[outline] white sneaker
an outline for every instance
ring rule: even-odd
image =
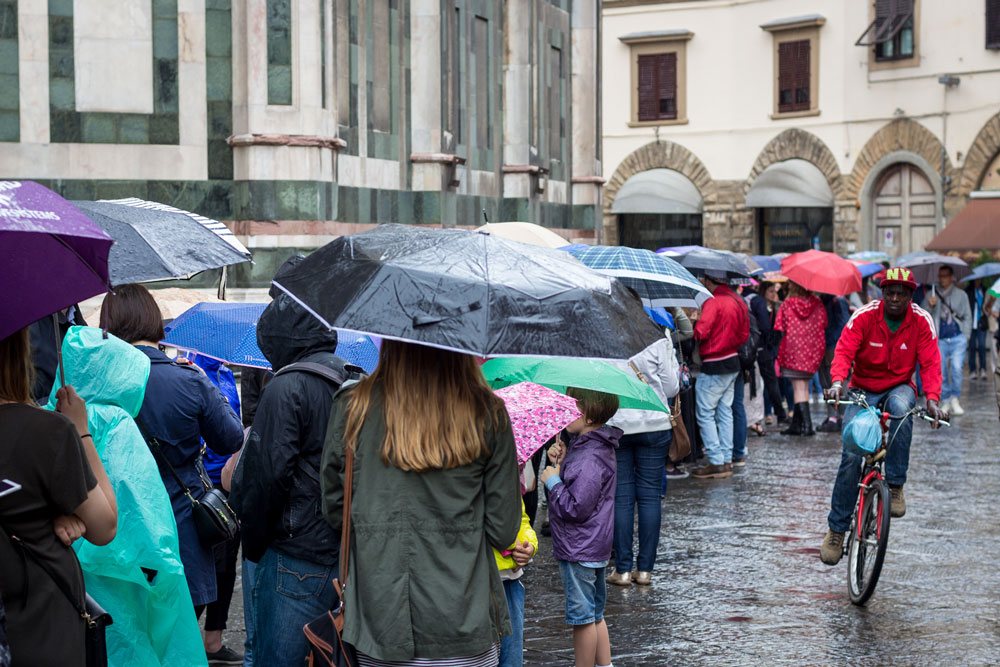
[[[965,412],[959,402],[958,397],[953,397],[950,401],[950,408],[949,412],[953,415],[959,416],[964,414]]]

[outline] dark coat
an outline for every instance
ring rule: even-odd
[[[293,557],[325,565],[337,565],[340,536],[322,517],[319,475],[320,461],[334,394],[339,386],[319,376],[304,372],[288,372],[274,376],[262,391],[245,447],[234,475],[231,503],[241,520],[244,556],[253,562],[259,561],[269,547]],[[342,369],[344,362],[334,355],[337,340],[335,331],[329,331],[284,293],[277,293],[258,322],[258,344],[276,372],[294,362],[314,362],[332,369]]]
[[[168,461],[196,498],[203,494],[204,489],[197,467],[203,438],[207,447],[220,455],[232,454],[240,448],[244,436],[240,420],[218,389],[195,366],[175,364],[161,351],[150,347],[138,346],[150,359],[151,367],[143,403],[137,419],[147,437],[156,438],[162,449],[156,457],[161,477],[169,494],[177,524],[182,561],[193,601],[196,606],[215,601],[217,593],[214,560],[211,548],[202,544],[198,537],[192,515],[191,504],[164,461]]]

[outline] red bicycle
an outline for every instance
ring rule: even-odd
[[[893,415],[885,411],[879,411],[879,424],[881,428],[881,444],[874,451],[863,455],[858,498],[850,529],[844,547],[848,562],[848,588],[851,602],[856,605],[864,605],[873,594],[882,570],[889,536],[891,496],[888,483],[885,478],[885,460],[895,432],[890,435],[890,420],[902,420],[911,415],[932,422],[936,421],[924,408],[916,407],[901,415]],[[837,401],[830,399],[828,403],[853,404],[864,410],[871,409],[863,392],[851,391],[846,397]],[[940,425],[950,426],[949,421],[939,420]]]

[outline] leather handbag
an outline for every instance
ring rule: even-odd
[[[206,484],[201,498],[195,498],[190,489],[182,480],[170,462],[162,455],[160,442],[154,437],[149,436],[144,424],[135,420],[152,454],[157,461],[161,461],[167,466],[178,485],[191,503],[192,515],[200,541],[206,546],[213,547],[218,544],[234,540],[239,534],[239,521],[223,492]]]
[[[335,608],[312,620],[302,628],[309,645],[307,663],[308,667],[356,667],[358,663],[355,649],[344,641],[342,637],[345,605],[343,594],[347,580],[349,568],[351,533],[351,511],[353,488],[354,448],[347,448],[345,459],[345,474],[339,575],[331,583],[337,594],[337,604]]]
[[[44,559],[39,557],[30,546],[18,537],[3,528],[3,532],[8,538],[17,553],[24,559],[30,559],[48,575],[67,599],[85,624],[85,667],[107,667],[108,663],[106,635],[106,628],[113,623],[112,617],[88,594],[84,593],[84,599],[82,603],[72,592],[67,582],[55,573]]]
[[[670,418],[672,429],[672,437],[668,452],[668,459],[672,462],[677,463],[682,461],[690,455],[691,451],[691,441],[682,417],[681,408],[681,397],[679,392],[674,401],[673,408],[670,413]]]

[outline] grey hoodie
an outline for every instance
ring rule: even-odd
[[[941,332],[941,322],[952,316],[961,329],[962,335],[967,339],[971,336],[972,326],[972,315],[967,293],[953,283],[948,289],[935,288],[935,292],[938,298],[936,306],[932,307],[928,304],[928,299],[931,293],[929,289],[925,291],[922,307],[934,317],[936,332]]]

